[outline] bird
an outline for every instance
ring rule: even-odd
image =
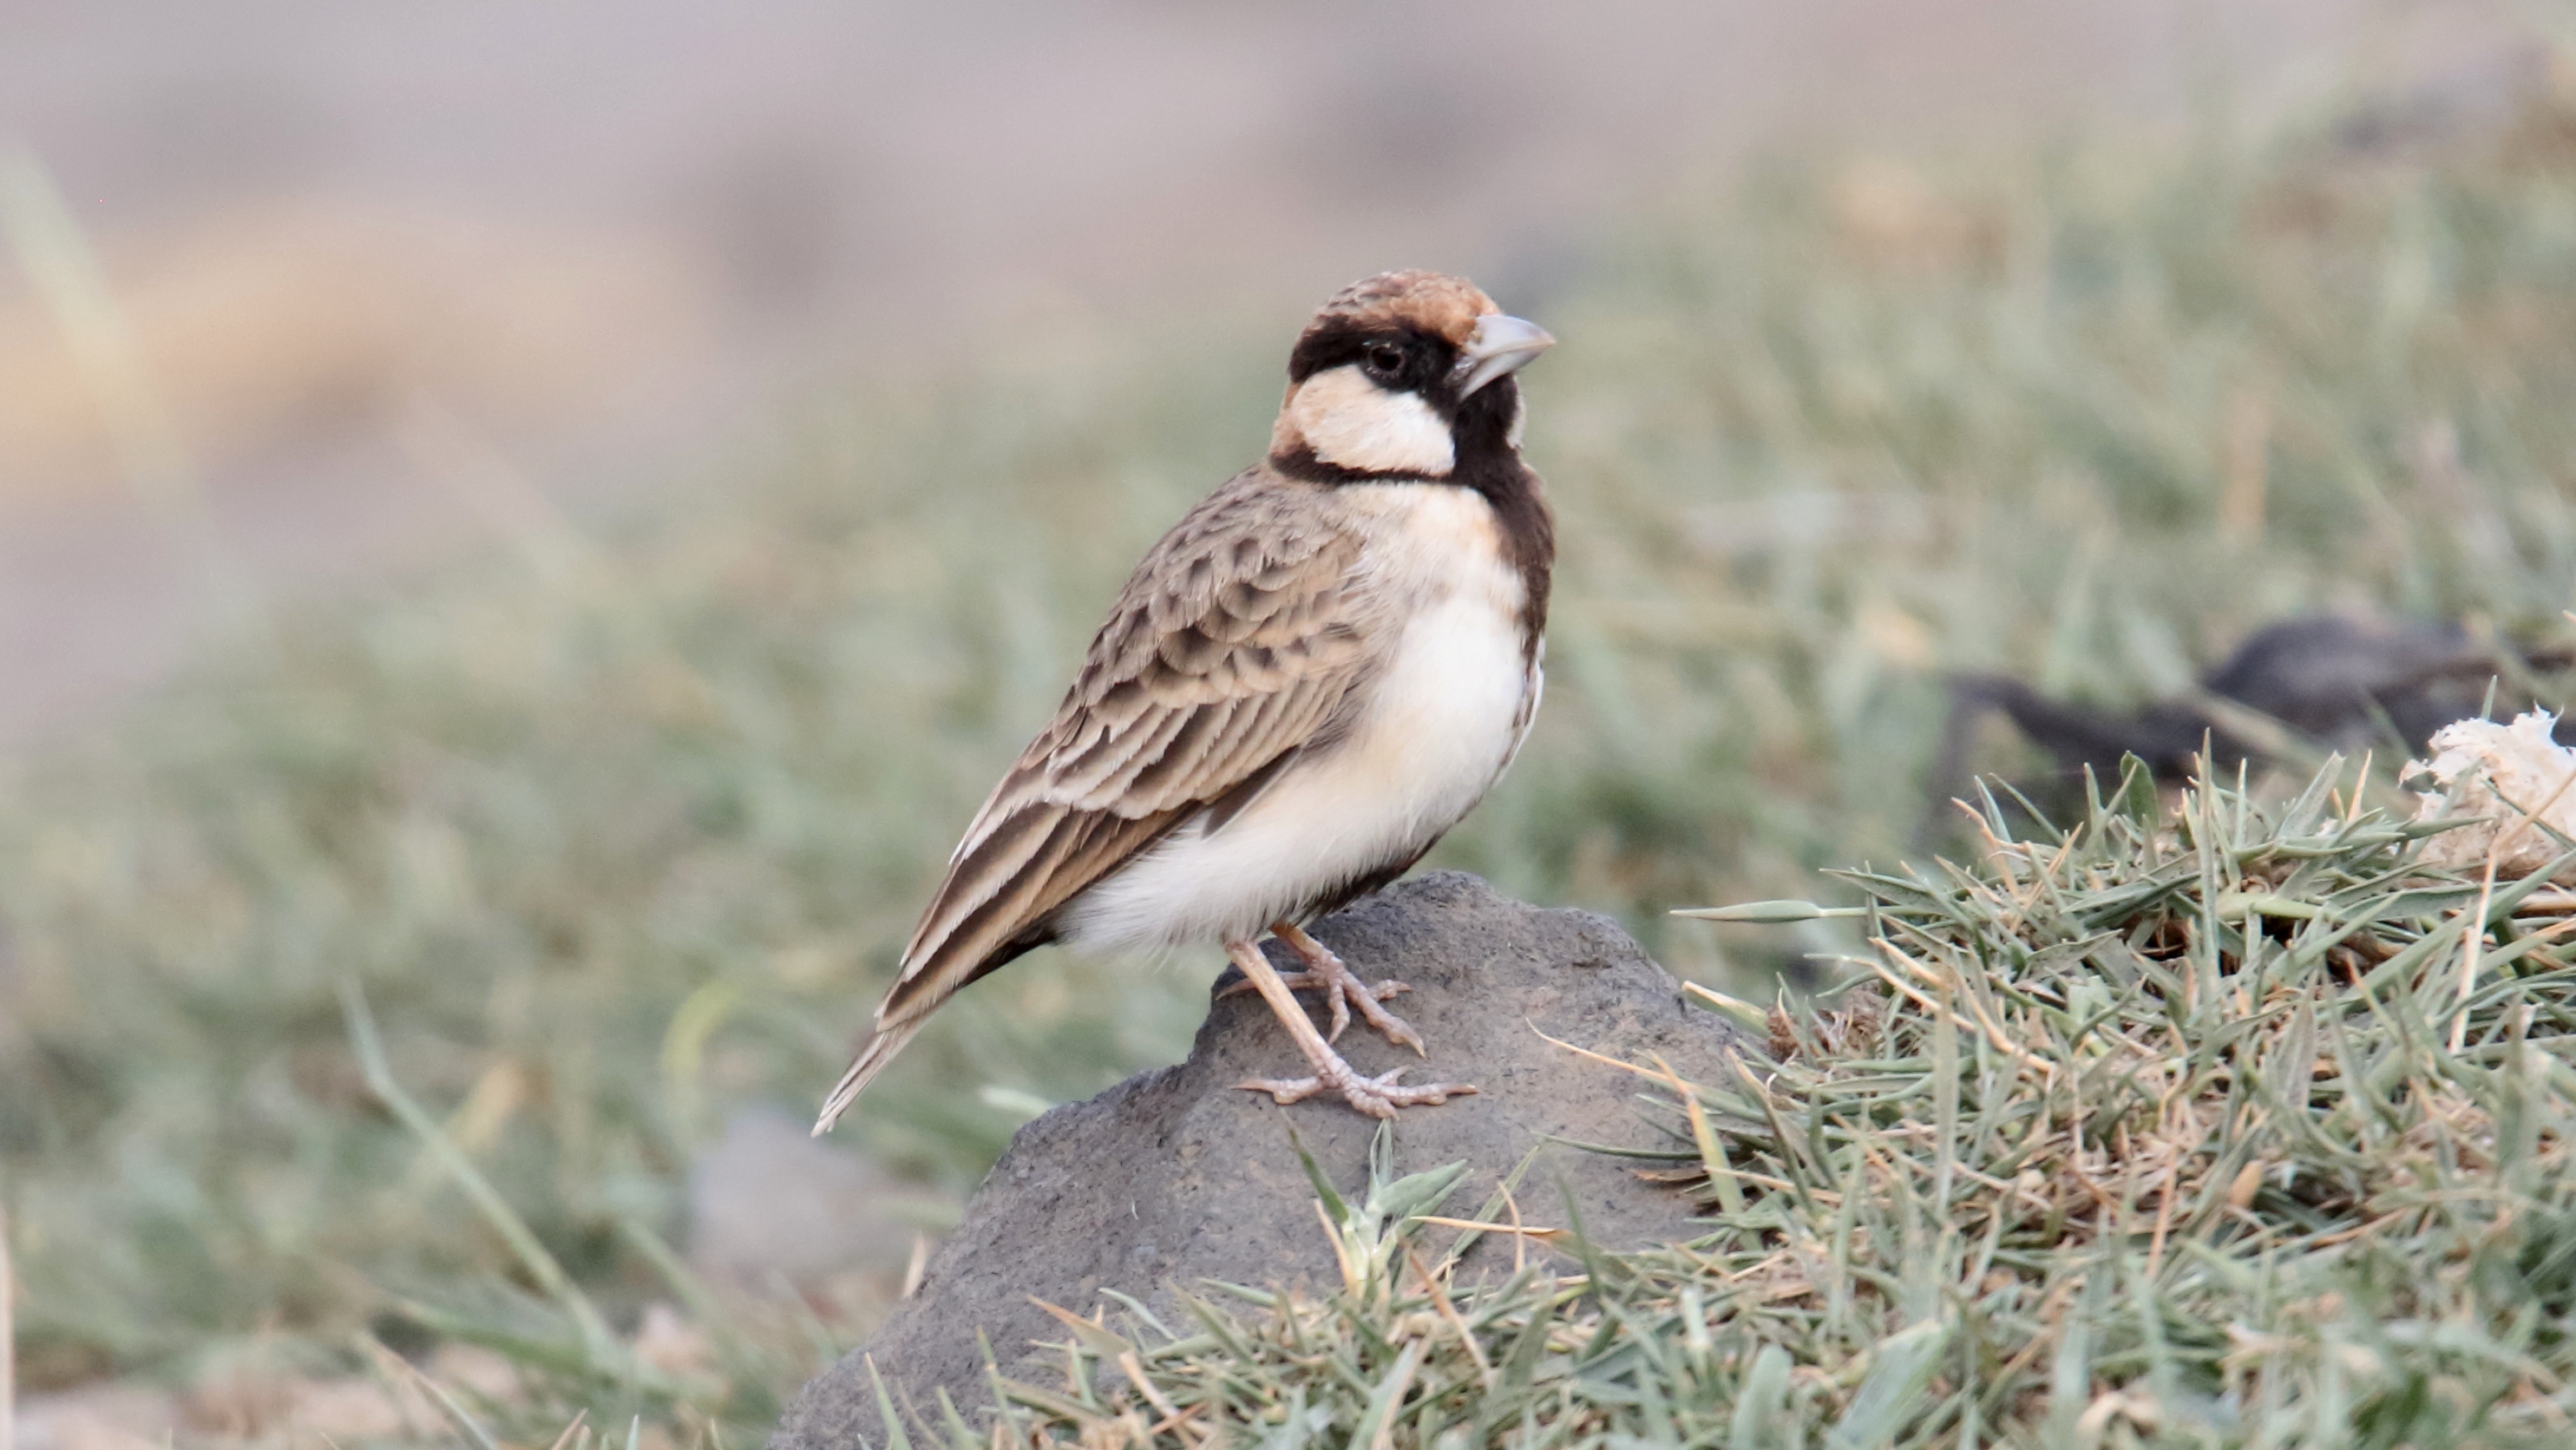
[[[1540,478],[1520,458],[1525,413],[1516,374],[1556,340],[1457,276],[1393,270],[1333,294],[1297,336],[1266,456],[1196,505],[1143,556],[1093,638],[1059,707],[974,815],[902,954],[899,973],[813,1129],[824,1134],[950,996],[1039,946],[1055,942],[1081,953],[1217,945],[1283,1023],[1309,1073],[1240,1083],[1283,1104],[1330,1094],[1373,1118],[1475,1092],[1469,1084],[1399,1082],[1406,1069],[1363,1076],[1334,1049],[1351,1016],[1427,1058],[1422,1036],[1381,1004],[1407,985],[1364,982],[1304,926],[1400,877],[1489,792],[1518,755],[1540,703],[1555,524]],[[1268,932],[1304,967],[1278,972],[1255,944]],[[1321,992],[1330,1025],[1320,1031],[1294,993]]]

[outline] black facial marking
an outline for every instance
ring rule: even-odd
[[[1378,385],[1397,391],[1413,391],[1429,396],[1434,386],[1443,381],[1456,361],[1456,348],[1443,338],[1414,327],[1343,324],[1321,328],[1301,339],[1290,361],[1289,378],[1294,383],[1335,367],[1357,364]]]
[[[1499,457],[1517,466],[1517,457],[1506,439],[1519,406],[1517,380],[1508,376],[1496,380],[1462,401],[1454,395],[1445,367],[1429,388],[1412,389],[1449,425],[1455,462],[1449,482],[1465,484],[1477,461]],[[1418,477],[1408,472],[1390,473],[1352,468],[1320,460],[1309,445],[1272,458],[1271,462],[1285,475],[1305,481],[1334,484]]]
[[[1555,546],[1553,518],[1537,474],[1526,466],[1506,438],[1518,405],[1517,380],[1506,375],[1468,397],[1452,423],[1456,461],[1447,483],[1477,491],[1494,511],[1506,556],[1523,577],[1522,629],[1525,653],[1534,657],[1547,620]]]
[[[1450,425],[1455,463],[1443,483],[1476,491],[1493,508],[1507,554],[1524,579],[1523,623],[1525,650],[1534,654],[1546,624],[1554,553],[1553,520],[1537,476],[1524,465],[1507,438],[1519,408],[1518,379],[1506,374],[1461,400],[1451,380],[1458,349],[1444,338],[1414,328],[1345,324],[1322,327],[1300,341],[1291,358],[1289,376],[1293,384],[1335,367],[1357,365],[1382,388],[1416,393]],[[1371,472],[1325,462],[1306,446],[1272,457],[1271,466],[1288,478],[1329,486],[1417,479],[1419,474]]]
[[[1289,363],[1290,382],[1300,384],[1318,373],[1337,367],[1356,366],[1378,387],[1420,396],[1450,428],[1461,458],[1483,446],[1501,447],[1517,409],[1518,391],[1513,379],[1504,377],[1461,399],[1453,381],[1459,349],[1441,336],[1411,326],[1346,323],[1322,327],[1300,340]],[[1370,475],[1310,461],[1307,470],[1296,475],[1323,481],[1345,481]]]
[[[1507,438],[1520,406],[1517,378],[1508,375],[1494,380],[1463,400],[1452,399],[1441,410],[1449,422],[1460,459],[1479,452],[1512,453]]]

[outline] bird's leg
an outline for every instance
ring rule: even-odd
[[[1280,975],[1290,990],[1316,990],[1324,993],[1330,1019],[1325,1040],[1336,1043],[1350,1020],[1351,1007],[1356,1005],[1363,1019],[1394,1043],[1412,1048],[1420,1055],[1428,1056],[1424,1040],[1408,1023],[1377,1005],[1387,998],[1412,990],[1406,983],[1390,980],[1367,986],[1331,951],[1295,925],[1283,920],[1273,924],[1272,933],[1307,963],[1307,970]],[[1221,996],[1254,990],[1254,984],[1248,980],[1227,988]]]
[[[1419,1055],[1428,1057],[1423,1038],[1406,1022],[1378,1005],[1387,998],[1412,990],[1406,983],[1389,980],[1366,986],[1336,954],[1294,924],[1284,920],[1273,923],[1272,932],[1308,965],[1304,982],[1326,992],[1330,1001],[1332,1025],[1327,1039],[1336,1041],[1354,1007],[1365,1021],[1394,1044],[1411,1047]]]
[[[1448,1084],[1408,1086],[1395,1082],[1405,1069],[1399,1068],[1375,1077],[1363,1076],[1335,1052],[1291,993],[1289,986],[1250,940],[1238,939],[1225,943],[1229,958],[1279,1017],[1314,1070],[1314,1076],[1291,1080],[1246,1080],[1237,1087],[1270,1093],[1278,1103],[1287,1104],[1328,1091],[1339,1093],[1352,1107],[1372,1117],[1391,1118],[1398,1107],[1446,1102],[1449,1097],[1476,1093],[1472,1086]]]

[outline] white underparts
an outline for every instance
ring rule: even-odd
[[[1475,493],[1442,484],[1362,485],[1380,512],[1364,567],[1414,603],[1395,613],[1402,635],[1367,684],[1354,727],[1339,743],[1299,756],[1258,799],[1216,831],[1194,820],[1077,899],[1061,921],[1062,938],[1079,950],[1130,950],[1256,936],[1270,923],[1365,873],[1405,860],[1464,816],[1494,784],[1518,748],[1538,679],[1521,638],[1522,580],[1501,555],[1490,507]]]
[[[1406,473],[1434,477],[1447,476],[1454,464],[1454,447],[1449,424],[1417,393],[1386,390],[1372,381],[1354,364],[1318,372],[1301,383],[1285,409],[1285,420],[1323,462],[1367,473]]]

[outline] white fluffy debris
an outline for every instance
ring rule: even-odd
[[[2419,790],[2418,822],[2473,817],[2475,822],[2428,838],[2420,860],[2433,866],[2482,873],[2490,852],[2495,852],[2497,880],[2516,879],[2543,870],[2576,841],[2576,752],[2554,742],[2555,715],[2535,709],[2504,725],[2482,720],[2460,721],[2442,728],[2431,738],[2432,760],[2409,762],[2399,779],[2412,785],[2429,775],[2433,789]],[[2576,882],[2576,867],[2561,873],[2561,878]]]

